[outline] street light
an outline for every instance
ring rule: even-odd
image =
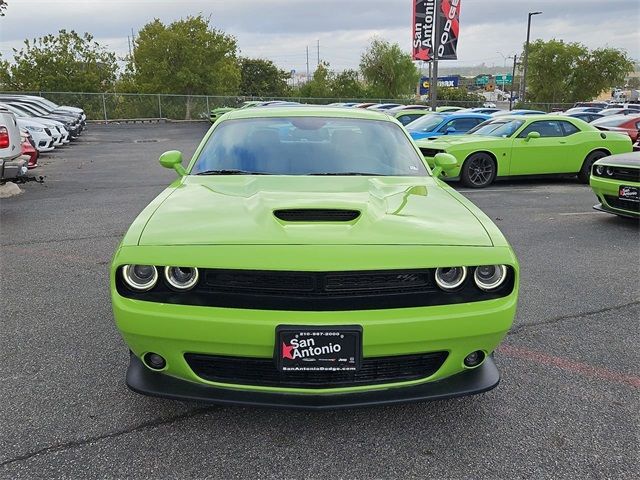
[[[526,84],[528,61],[528,53],[530,38],[531,20],[532,16],[541,14],[544,12],[538,11],[534,12],[529,12],[528,14],[527,37],[525,46],[524,59],[524,66],[522,84],[522,89],[521,102],[524,103],[526,94]]]

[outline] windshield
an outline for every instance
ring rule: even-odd
[[[241,119],[222,122],[212,133],[192,169],[190,174],[261,174],[284,175],[372,175],[395,176],[423,176],[428,174],[422,159],[401,127],[397,124],[386,121],[346,118],[302,117]]]
[[[407,130],[411,131],[420,132],[430,132],[435,130],[443,121],[443,116],[435,114],[429,114],[421,117],[406,125]]]
[[[484,122],[467,132],[467,134],[500,137],[510,137],[524,123],[524,120],[491,120]]]

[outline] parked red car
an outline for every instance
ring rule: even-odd
[[[640,114],[635,114],[633,115],[618,115],[600,118],[591,122],[591,124],[601,130],[608,131],[615,131],[628,134],[634,144],[638,140],[640,128]]]
[[[31,136],[27,131],[21,131],[21,156],[28,157],[28,161],[27,165],[28,169],[32,169],[37,167],[38,163],[39,153]]]

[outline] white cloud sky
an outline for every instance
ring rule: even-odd
[[[302,71],[306,70],[306,47],[309,46],[311,71],[317,62],[316,41],[320,40],[320,58],[338,70],[357,67],[361,53],[374,35],[396,42],[409,52],[412,0],[109,0],[8,0],[9,5],[5,17],[0,18],[0,51],[4,58],[11,58],[13,48],[19,48],[25,37],[33,38],[64,29],[91,32],[98,41],[122,56],[127,52],[127,36],[156,17],[167,23],[188,15],[204,14],[211,17],[213,26],[235,36],[243,55],[273,59],[282,69]],[[629,0],[462,0],[460,38],[458,48],[458,61],[447,61],[447,67],[476,65],[482,63],[499,66],[504,63],[503,57],[519,51],[525,39],[527,11],[542,10],[544,14],[533,18],[532,38],[561,39],[567,42],[581,42],[592,48],[607,46],[625,49],[634,59],[640,59],[640,1]]]

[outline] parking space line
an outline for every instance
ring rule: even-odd
[[[588,211],[586,212],[574,212],[560,213],[557,215],[564,216],[568,216],[587,215],[600,215],[601,213],[602,212],[594,211]]]
[[[569,359],[519,347],[503,344],[498,348],[498,352],[509,357],[532,361],[539,364],[556,367],[566,371],[580,374],[587,377],[600,380],[604,380],[627,385],[635,388],[640,389],[640,377],[634,375],[621,373],[584,363],[575,361]]]

